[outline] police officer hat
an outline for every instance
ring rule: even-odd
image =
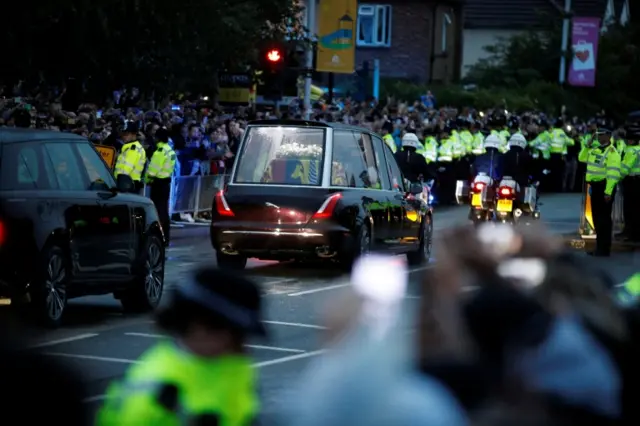
[[[164,127],[160,128],[156,131],[155,137],[158,142],[168,142],[168,141],[170,137],[169,131]]]
[[[388,133],[392,133],[394,129],[393,130],[393,125],[390,120],[386,120],[383,125],[382,128],[382,129],[387,131]]]
[[[123,127],[121,130],[122,133],[131,133],[136,134],[140,131],[142,127],[140,122],[139,121],[131,120],[126,120]]]
[[[610,134],[613,132],[609,129],[604,127],[598,127],[596,131],[596,135]]]
[[[640,123],[635,123],[625,126],[625,130],[627,138],[629,139],[636,140],[640,140]]]
[[[179,334],[187,330],[192,323],[202,323],[215,328],[232,330],[244,334],[266,335],[266,331],[262,322],[261,292],[257,284],[238,272],[207,267],[195,271],[189,281],[179,286],[176,290],[172,301],[167,308],[160,311],[157,316],[158,325],[168,331]]]

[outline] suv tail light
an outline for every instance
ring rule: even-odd
[[[216,210],[219,216],[228,217],[233,217],[234,213],[229,206],[224,196],[224,191],[220,190],[215,197],[215,204]]]
[[[473,192],[476,193],[481,193],[485,187],[485,183],[481,182],[475,182],[473,185]]]
[[[337,204],[342,197],[342,193],[336,193],[327,198],[317,211],[311,218],[313,220],[323,219],[327,219],[332,217]]]
[[[5,242],[7,236],[6,235],[6,228],[4,222],[0,221],[0,246],[2,246]]]
[[[505,186],[503,186],[499,188],[498,192],[498,196],[501,198],[511,198],[515,196],[515,192],[513,188]]]

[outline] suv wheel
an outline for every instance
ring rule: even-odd
[[[56,327],[60,326],[67,306],[67,296],[68,264],[64,251],[59,247],[54,245],[45,249],[42,255],[42,264],[38,273],[39,277],[31,291],[31,308],[37,320],[45,326],[50,327]]]
[[[139,262],[141,266],[138,274],[128,289],[118,295],[125,310],[133,312],[143,312],[155,309],[159,304],[162,297],[164,286],[165,252],[164,246],[157,236],[152,235],[147,238],[145,249],[142,253]]]
[[[431,256],[433,236],[433,225],[432,216],[426,215],[423,220],[421,231],[419,248],[416,251],[407,253],[407,260],[409,265],[415,266],[424,264],[429,262]]]

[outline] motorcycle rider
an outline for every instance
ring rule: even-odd
[[[430,180],[435,178],[422,152],[424,149],[415,133],[406,133],[402,139],[402,148],[394,155],[399,166],[405,178],[412,182],[418,182],[421,176],[424,181]]]
[[[473,175],[475,176],[480,173],[484,173],[497,183],[501,177],[503,144],[502,139],[497,130],[504,126],[504,117],[497,114],[490,116],[487,123],[491,133],[484,139],[483,153],[476,156],[473,165]]]
[[[524,136],[520,130],[520,123],[517,117],[513,116],[509,119],[508,128],[511,134],[509,141],[509,149],[504,155],[502,161],[502,169],[504,176],[511,176],[522,190],[527,185],[531,174],[531,158],[526,150],[527,142]]]

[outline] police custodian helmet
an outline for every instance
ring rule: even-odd
[[[222,329],[231,330],[243,335],[250,334],[265,336],[266,331],[262,322],[261,297],[259,286],[239,272],[217,269],[208,267],[197,270],[189,281],[178,286],[169,305],[157,313],[157,321],[159,326],[169,332],[179,335],[187,331],[190,326],[195,323],[203,324],[214,329]]]
[[[132,133],[137,134],[142,128],[140,121],[132,120],[126,120],[121,130],[122,133]]]

